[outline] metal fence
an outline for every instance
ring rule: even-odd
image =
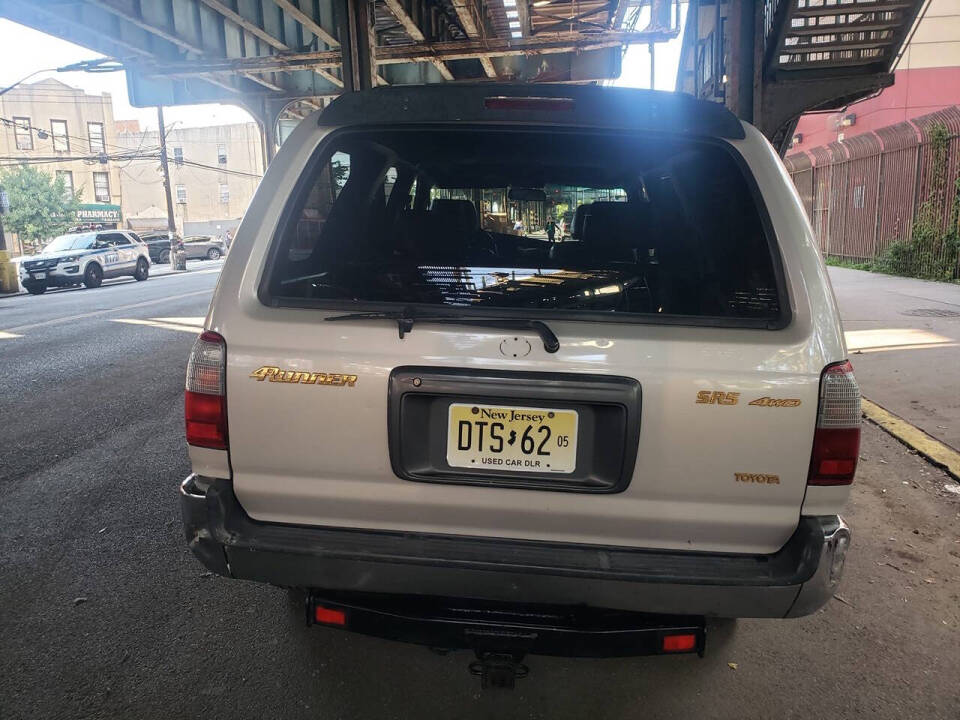
[[[957,248],[941,240],[947,237],[956,221],[957,195],[960,190],[960,107],[952,106],[942,110],[837,142],[788,155],[784,161],[802,200],[824,255],[862,261],[889,258],[893,251],[924,256],[911,259],[917,270],[905,274],[958,276]],[[914,238],[914,224],[924,202],[928,220],[939,224],[940,241]],[[936,177],[934,136],[939,125],[947,131],[946,148],[940,142],[940,176]],[[936,265],[938,272],[917,264]],[[899,244],[888,252],[893,243]]]

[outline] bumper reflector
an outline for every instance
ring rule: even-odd
[[[664,652],[688,652],[696,649],[696,634],[679,634],[677,635],[670,635],[663,637],[662,648]]]
[[[314,610],[314,618],[317,623],[340,626],[346,625],[346,616],[344,611],[322,607],[317,605]]]

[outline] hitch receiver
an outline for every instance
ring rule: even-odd
[[[525,654],[520,652],[506,653],[482,652],[477,651],[477,660],[470,663],[469,668],[471,674],[481,676],[481,689],[501,689],[510,690],[514,689],[516,680],[525,677],[529,674],[529,668],[521,662]]]

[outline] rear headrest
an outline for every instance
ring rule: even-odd
[[[605,202],[594,202],[584,227],[582,241],[595,250],[602,253],[610,259],[627,259],[632,256],[633,249],[640,246],[644,238],[648,236],[650,231],[647,204],[634,202]]]
[[[458,230],[462,232],[471,232],[479,229],[479,218],[476,207],[472,201],[464,199],[433,199],[430,211],[438,217],[455,224]]]
[[[586,217],[590,211],[591,204],[587,203],[576,208],[571,225],[571,237],[574,239],[581,239]]]

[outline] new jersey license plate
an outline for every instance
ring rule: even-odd
[[[448,415],[447,461],[450,466],[481,471],[486,470],[515,471],[539,473],[573,473],[576,466],[578,411],[560,409],[482,405],[463,403],[450,404]]]

